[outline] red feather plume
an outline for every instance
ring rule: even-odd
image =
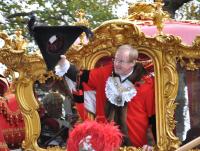
[[[79,151],[80,147],[80,142],[81,142],[88,136],[92,137],[91,138],[89,143],[95,151],[113,151],[119,148],[121,144],[122,140],[122,134],[119,129],[117,125],[116,127],[113,122],[109,123],[99,123],[95,121],[86,121],[84,122],[76,125],[72,130],[69,135],[69,137],[67,143],[67,151]],[[89,150],[87,151],[91,151],[93,150]]]

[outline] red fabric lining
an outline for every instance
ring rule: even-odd
[[[0,135],[2,135],[4,140],[8,145],[13,147],[17,147],[21,146],[22,140],[23,140],[25,136],[24,123],[21,113],[17,104],[16,99],[14,94],[7,94],[4,99],[4,97],[1,97],[0,100],[0,114],[1,128]],[[5,99],[6,97],[8,99]],[[0,142],[1,144],[1,139]]]
[[[166,21],[164,25],[163,32],[165,34],[167,34],[181,37],[183,43],[190,45],[192,45],[192,43],[196,37],[196,36],[200,35],[200,24],[194,23],[191,22],[193,21],[178,21],[172,20],[170,21]],[[142,32],[143,32],[148,36],[155,36],[157,34],[157,30],[156,26],[150,25],[145,25],[145,23],[139,25],[141,28]]]

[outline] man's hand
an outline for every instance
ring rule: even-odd
[[[61,55],[60,58],[61,58],[58,62],[55,68],[55,74],[61,77],[66,73],[67,73],[68,69],[69,69],[70,65],[69,61],[67,60],[65,55]]]
[[[153,147],[148,145],[145,145],[142,147],[142,151],[153,151]]]
[[[64,66],[66,61],[69,61],[67,60],[65,55],[60,55],[60,59],[61,58],[58,62],[57,65],[62,66],[60,67]]]

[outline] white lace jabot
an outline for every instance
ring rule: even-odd
[[[137,92],[133,84],[128,80],[124,81],[126,82],[121,83],[119,77],[109,77],[106,83],[105,92],[108,99],[108,101],[117,106],[124,106],[124,103],[127,102],[131,101],[131,100],[135,95],[136,97]]]

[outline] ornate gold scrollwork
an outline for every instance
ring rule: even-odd
[[[157,150],[170,150],[174,149],[178,147],[180,143],[177,137],[173,134],[173,130],[175,126],[174,115],[174,110],[176,105],[174,102],[176,96],[177,88],[177,78],[176,67],[176,57],[174,55],[174,46],[181,43],[180,39],[172,36],[164,36],[160,35],[154,38],[146,37],[145,36],[134,23],[127,20],[114,20],[105,22],[100,26],[94,30],[94,37],[93,41],[86,46],[80,49],[79,52],[84,52],[83,62],[79,60],[76,64],[81,64],[85,68],[92,69],[98,60],[104,56],[112,56],[115,52],[116,48],[120,45],[125,44],[130,44],[137,48],[140,52],[145,54],[149,56],[153,60],[156,79],[155,84],[156,82],[156,105],[157,115],[158,125],[157,134],[159,139],[157,145]],[[69,59],[73,59],[74,54],[74,50],[70,50],[67,54]],[[133,147],[126,147],[119,149],[124,151],[129,150],[140,150]],[[167,119],[164,122],[163,119]]]
[[[38,104],[36,100],[35,99],[32,86],[33,86],[33,82],[46,72],[46,68],[44,62],[42,58],[35,54],[31,55],[26,53],[24,48],[24,44],[27,42],[22,38],[19,37],[21,37],[20,32],[17,33],[16,38],[17,39],[12,39],[5,33],[1,32],[0,34],[0,38],[5,42],[4,46],[0,49],[0,61],[1,63],[6,65],[7,69],[6,74],[12,75],[13,81],[15,87],[17,99],[18,102],[22,113],[24,118],[26,128],[25,139],[23,142],[22,147],[26,149],[30,148],[36,150],[35,147],[29,147],[32,146],[38,146],[36,145],[35,145],[40,133],[40,121],[37,110],[38,108]],[[15,73],[16,71],[19,75],[20,76],[15,77]]]
[[[164,26],[164,20],[169,19],[169,13],[165,11],[163,11],[162,6],[164,5],[161,1],[157,1],[157,2],[151,4],[147,3],[136,3],[130,6],[129,5],[128,15],[129,13],[128,19],[132,21],[139,20],[143,20],[143,24],[145,20],[146,21],[149,23],[149,24],[157,26],[158,32],[158,34],[162,34],[162,30]]]
[[[128,43],[139,49],[140,52],[146,54],[153,59],[154,67],[156,78],[155,84],[156,96],[156,112],[158,116],[157,119],[158,130],[157,131],[158,141],[157,146],[158,150],[167,150],[171,148],[174,148],[178,146],[177,138],[173,135],[172,131],[174,127],[175,122],[173,119],[173,108],[170,107],[175,103],[171,100],[174,100],[176,90],[176,86],[167,82],[171,80],[172,82],[176,81],[175,76],[171,76],[172,69],[175,69],[175,62],[173,57],[165,57],[166,49],[173,50],[174,42],[173,38],[165,37],[147,38],[139,29],[133,22],[126,20],[115,20],[111,21],[108,21],[101,25],[101,26],[94,30],[94,38],[92,42],[87,45],[83,46],[78,52],[72,48],[67,52],[67,57],[72,61],[78,65],[88,69],[93,68],[95,63],[104,56],[110,56],[114,54],[116,49],[119,45]],[[16,85],[17,91],[17,95],[21,109],[25,119],[26,129],[26,137],[23,146],[26,149],[41,150],[45,150],[37,147],[37,138],[39,137],[40,129],[40,123],[39,117],[37,112],[38,104],[34,96],[33,91],[33,84],[36,80],[45,81],[45,77],[51,76],[52,73],[50,71],[47,76],[46,69],[43,60],[39,56],[35,55],[28,55],[23,52],[25,51],[20,51],[21,53],[17,60],[15,58],[15,63],[7,62],[2,62],[7,65],[13,70],[18,71],[20,74],[18,81]],[[9,54],[8,57],[18,54],[12,47],[7,48],[3,47],[2,50],[10,53]],[[119,150],[140,150],[133,147],[126,147]],[[167,83],[170,89],[174,89],[173,93],[166,93],[166,95],[162,95],[169,90],[165,84]],[[167,102],[173,104],[168,108],[164,108]],[[167,62],[167,58],[171,58],[171,63]],[[53,148],[49,148],[46,150],[53,150]],[[165,113],[169,114],[165,118]],[[60,148],[55,148],[58,150],[63,150]],[[13,64],[18,65],[13,67]],[[164,77],[164,74],[168,76]],[[166,119],[166,122],[162,120]],[[168,69],[167,71],[163,69]],[[171,44],[171,47],[168,46]],[[23,66],[20,64],[23,63]]]
[[[177,59],[182,67],[184,67],[188,70],[193,70],[191,71],[198,70],[200,67],[200,63],[198,61],[200,57],[200,38],[198,35],[193,42],[192,45],[193,46],[186,46],[182,45],[178,46],[180,47],[178,52]]]
[[[155,5],[150,5],[148,9],[150,14],[147,15],[142,13],[138,15],[130,10],[130,16],[126,19],[120,19],[107,21],[93,31],[94,33],[94,39],[86,45],[83,45],[77,48],[73,46],[66,54],[69,60],[81,67],[89,69],[93,68],[99,59],[105,56],[111,56],[115,53],[117,46],[124,44],[130,44],[137,48],[142,53],[146,54],[153,60],[155,75],[155,87],[157,130],[157,143],[155,150],[166,151],[174,150],[179,147],[180,142],[173,132],[176,124],[174,117],[174,112],[177,104],[175,102],[178,86],[178,76],[176,68],[177,61],[179,62],[188,69],[191,70],[199,69],[199,65],[196,61],[200,56],[199,37],[197,37],[192,46],[183,45],[180,38],[173,36],[163,35],[159,35],[155,37],[147,37],[140,30],[133,20],[148,17],[155,17],[154,15],[150,15],[153,10],[155,12]],[[57,147],[43,149],[37,145],[37,140],[40,134],[40,119],[37,111],[38,107],[38,104],[33,93],[33,83],[37,80],[43,82],[48,78],[54,76],[53,72],[46,72],[46,67],[43,60],[37,54],[31,55],[26,53],[23,47],[24,42],[19,40],[14,42],[14,41],[10,39],[8,35],[4,33],[0,33],[0,37],[5,41],[5,45],[0,50],[0,57],[1,63],[5,64],[8,68],[8,74],[14,74],[14,72],[19,72],[19,77],[14,76],[18,101],[23,114],[26,127],[26,137],[22,146],[25,150],[50,151],[60,151],[65,149]],[[127,151],[129,150],[138,151],[142,148],[125,147],[119,149],[122,151]],[[144,5],[140,5],[140,9],[143,8]],[[134,11],[139,12],[136,8]]]

